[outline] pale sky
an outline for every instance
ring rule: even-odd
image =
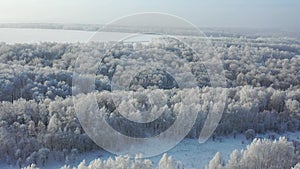
[[[182,17],[201,27],[225,27],[274,28],[300,30],[300,0],[205,0],[117,0],[0,0],[0,23],[73,23],[96,24],[104,24],[112,20],[123,16],[141,12],[161,12],[168,13]]]

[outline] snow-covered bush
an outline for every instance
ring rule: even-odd
[[[223,163],[221,155],[218,151],[215,156],[213,158],[205,168],[206,169],[222,169],[223,167],[223,165],[222,167]]]
[[[35,164],[30,164],[32,165],[22,168],[23,169],[39,169],[38,166],[37,168]]]
[[[294,167],[290,168],[293,169],[300,169],[300,163],[297,163]]]
[[[151,161],[147,159],[142,160],[138,155],[135,159],[136,160],[132,160],[127,156],[118,156],[114,159],[110,158],[106,160],[97,159],[93,160],[88,164],[87,165],[84,159],[77,167],[71,167],[68,165],[66,165],[60,168],[61,169],[105,169],[153,169],[153,166],[152,161]]]
[[[299,154],[296,154],[294,147],[292,142],[288,142],[285,138],[282,137],[278,140],[272,141],[265,139],[254,139],[252,143],[248,145],[246,150],[239,152],[237,150],[233,151],[227,164],[225,169],[251,169],[255,168],[260,169],[264,169],[268,168],[277,169],[290,168],[295,165],[298,160],[299,162]]]

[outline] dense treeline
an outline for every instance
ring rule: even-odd
[[[175,98],[178,86],[166,72],[159,70],[139,73],[137,77],[131,82],[132,90],[139,85],[145,88],[149,86],[156,86],[161,92],[168,91],[170,97],[167,101],[168,108],[172,110],[155,123],[137,128],[135,124],[127,123],[123,126],[116,125],[125,120],[121,116],[109,97],[105,97],[105,92],[111,90],[110,81],[114,75],[122,58],[139,54],[143,51],[155,55],[167,54],[171,52],[180,58],[184,58],[195,66],[191,69],[196,78],[201,92],[192,96],[200,98],[200,110],[194,126],[187,137],[192,138],[198,137],[209,110],[209,105],[214,102],[212,95],[219,91],[227,97],[226,107],[223,116],[214,135],[224,135],[237,132],[243,133],[249,129],[262,133],[269,131],[275,131],[279,133],[287,131],[296,131],[300,129],[300,42],[294,39],[284,38],[280,39],[264,38],[249,39],[245,38],[212,38],[212,46],[197,48],[200,39],[194,38],[187,39],[192,46],[206,56],[216,55],[224,58],[223,63],[227,84],[227,88],[215,88],[210,86],[210,82],[204,66],[196,64],[200,59],[189,49],[176,42],[164,45],[158,43],[140,44],[123,43],[116,45],[112,43],[63,44],[51,43],[29,44],[18,44],[10,45],[0,42],[0,153],[1,160],[11,164],[22,166],[34,163],[45,165],[50,153],[55,159],[69,162],[75,159],[77,153],[87,151],[98,148],[84,132],[75,114],[72,96],[72,76],[75,69],[75,63],[78,56],[101,56],[103,63],[97,67],[95,83],[98,94],[99,107],[103,107],[108,115],[106,120],[116,129],[122,133],[133,136],[138,133],[143,137],[161,132],[168,128],[176,116],[176,106],[177,102]],[[158,80],[165,79],[167,84],[155,81],[158,76]],[[145,104],[142,99],[137,101],[137,105]],[[80,100],[86,97],[76,96]]]
[[[1,75],[1,95],[0,100],[11,101],[21,98],[38,100],[44,98],[54,99],[55,96],[65,97],[71,95],[71,85],[72,73],[77,56],[100,56],[102,55],[106,57],[105,67],[99,67],[99,73],[105,76],[113,76],[109,73],[115,72],[116,64],[120,57],[128,56],[136,50],[132,45],[121,45],[110,50],[113,44],[97,44],[93,43],[87,44],[58,44],[52,43],[30,44],[23,44],[9,45],[2,43],[0,45]],[[235,39],[236,43],[245,42],[238,45],[234,45],[227,39],[221,41],[216,38],[212,48],[205,49],[204,53],[210,53],[224,57],[223,63],[227,80],[228,87],[232,87],[248,85],[255,87],[270,87],[281,90],[285,90],[291,87],[297,87],[300,83],[299,74],[300,60],[299,62],[300,49],[299,44],[294,44],[287,46],[287,44],[274,44],[275,47],[269,47],[273,44],[260,43],[261,39],[256,40],[258,44],[244,40]],[[183,51],[177,44],[170,46],[166,46],[164,50],[171,51],[180,57],[191,58],[191,61],[197,60],[191,56],[191,51]],[[194,74],[199,77],[200,84],[206,84],[207,78],[201,76],[199,68],[192,69]],[[164,47],[154,45],[146,48],[150,52],[159,54],[159,49]],[[191,44],[197,47],[197,40],[191,40]],[[139,50],[146,50],[144,48]]]
[[[7,101],[0,103],[1,119],[1,148],[4,153],[1,154],[2,158],[6,158],[7,162],[11,162],[19,158],[24,161],[34,153],[38,152],[40,148],[46,148],[53,152],[65,150],[70,153],[72,149],[76,149],[81,152],[88,151],[97,147],[83,131],[77,119],[73,105],[73,101],[71,97],[64,99],[57,96],[54,100],[46,99],[37,103],[33,100],[29,101],[22,99],[17,100],[12,103]],[[224,135],[236,132],[244,133],[248,129],[253,129],[257,132],[264,133],[268,131],[275,131],[281,133],[288,131],[295,131],[299,130],[299,103],[296,97],[300,95],[300,91],[279,91],[272,88],[255,88],[248,86],[235,88],[225,89],[221,89],[227,91],[231,94],[228,100],[227,108],[219,125],[216,131],[216,135]],[[117,130],[126,135],[144,137],[148,135],[158,134],[168,128],[172,123],[176,115],[176,97],[168,101],[168,104],[173,111],[166,114],[159,120],[147,125],[140,126],[130,123],[123,123],[125,119],[121,116],[108,97],[100,93],[99,98],[99,106],[107,108],[107,121]],[[208,107],[212,100],[211,96],[214,90],[213,88],[206,87],[201,90],[203,94],[196,95],[202,100],[198,117],[194,126],[188,135],[191,138],[197,138],[200,132],[208,113]],[[82,96],[82,101],[85,102],[86,98]],[[18,151],[18,157],[14,156]]]
[[[138,49],[132,45],[120,45],[112,48],[112,44],[97,43],[81,44],[60,44],[52,43],[30,44],[23,44],[9,45],[2,43],[0,45],[0,62],[1,70],[0,75],[1,79],[1,100],[6,101],[12,101],[22,97],[28,100],[34,99],[37,100],[47,98],[54,99],[55,96],[65,97],[71,95],[71,83],[75,62],[78,56],[106,56],[105,67],[99,67],[98,75],[102,75],[110,77],[115,70],[117,61],[123,56],[129,56],[135,52],[145,50],[145,48]],[[271,44],[259,43],[251,42],[245,42],[238,45],[228,44],[228,38],[222,41],[215,39],[213,46],[203,51],[209,55],[216,55],[224,57],[223,63],[227,80],[228,87],[234,87],[248,85],[255,87],[271,87],[275,89],[284,90],[291,88],[295,88],[300,84],[299,73],[300,61],[299,57],[300,53],[300,45],[294,44],[287,46],[287,44],[276,44],[271,47]],[[146,50],[159,54],[159,49],[170,51],[180,57],[186,58],[192,62],[197,60],[189,50],[183,50],[178,44],[173,44],[169,46],[149,45]],[[200,82],[199,86],[207,83],[207,77],[201,73],[202,69],[196,68],[192,69],[195,76],[198,76]],[[197,41],[193,38],[190,43],[197,49]],[[237,44],[246,40],[235,39]],[[263,40],[255,40],[259,42]],[[203,43],[200,50],[203,48]],[[255,47],[252,43],[256,44]]]

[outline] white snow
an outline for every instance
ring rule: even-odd
[[[140,36],[136,34],[119,32],[97,32],[87,31],[71,30],[49,29],[43,29],[21,28],[0,28],[0,42],[4,42],[9,44],[22,43],[33,43],[46,42],[69,43],[73,43],[82,42],[82,43],[90,41],[98,41],[102,42],[113,41],[117,41],[125,39],[129,42],[136,41],[142,42],[149,41],[153,38],[160,37],[157,35],[146,35]]]
[[[86,42],[92,37],[95,35],[95,32],[85,31],[70,30],[48,29],[35,29],[15,28],[0,28],[0,42],[3,42],[11,44],[18,43],[31,43],[48,42],[69,43]],[[97,40],[105,42],[106,41],[110,41],[119,40],[124,37],[125,37],[131,34],[128,33],[114,32],[97,32]]]

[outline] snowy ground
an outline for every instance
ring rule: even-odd
[[[10,44],[19,43],[30,43],[49,42],[68,43],[87,42],[90,38],[94,36],[96,32],[85,31],[71,30],[46,29],[35,29],[15,28],[0,28],[0,42],[5,42]],[[113,32],[104,32],[102,33],[97,33],[97,41],[101,41],[105,42],[107,41],[118,40],[127,36],[131,34],[127,33]]]
[[[197,139],[185,139],[174,148],[167,152],[168,155],[172,156],[174,160],[178,160],[182,162],[187,169],[202,169],[214,156],[218,152],[222,153],[223,160],[227,161],[231,153],[235,148],[239,150],[244,149],[251,142],[246,140],[244,135],[239,135],[235,138],[231,135],[232,136],[221,137],[217,137],[215,141],[211,139],[206,142],[200,145]],[[79,154],[77,161],[73,166],[77,166],[81,161],[85,159],[87,163],[88,163],[96,158],[100,158],[104,161],[110,157],[114,157],[114,155],[102,150]],[[290,132],[280,135],[274,133],[262,134],[256,137],[263,138],[268,138],[269,135],[274,134],[278,138],[281,136],[285,136],[289,141],[295,140],[300,141],[300,131],[293,133]],[[57,169],[64,165],[63,161],[58,162],[50,159],[51,160],[46,163],[46,167],[39,167],[46,169]],[[162,155],[161,155],[150,158],[155,166],[159,161]],[[13,169],[17,166],[10,166],[6,164],[2,164],[0,168],[3,169]]]

